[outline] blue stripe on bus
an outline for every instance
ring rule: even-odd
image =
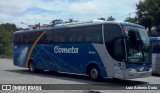
[[[100,73],[101,76],[107,77],[107,73],[101,59],[93,45],[91,43],[88,43],[84,44],[47,44],[37,44],[32,52],[31,59],[34,60],[35,63],[38,69],[52,70],[66,72],[82,74],[86,74],[86,69],[88,64],[90,63],[94,63],[98,65],[100,69],[101,72]],[[15,59],[19,59],[21,60],[16,60],[14,61],[16,65],[23,67],[25,66],[25,63],[28,52],[31,47],[32,46],[21,45],[19,46],[17,46],[19,50],[15,50],[15,52],[14,52],[17,58],[13,58]],[[68,49],[68,51],[59,51],[55,49],[55,47],[61,49]],[[95,51],[95,54],[93,53],[90,54],[89,51]],[[79,50],[73,50],[77,48]],[[55,53],[56,52],[58,53]]]

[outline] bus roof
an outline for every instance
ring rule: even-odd
[[[93,22],[95,21],[92,21],[88,22],[83,22],[69,23],[56,25],[55,27],[50,27],[41,29],[29,30],[16,31],[14,34],[17,33],[15,34],[22,33],[32,32],[39,31],[43,31],[53,29],[66,28],[75,27],[85,26],[89,25],[87,26],[92,25],[105,24],[109,23],[107,24],[111,24],[123,25],[128,26],[132,26],[144,28],[144,27],[141,26],[133,23],[118,21],[99,21]]]
[[[55,28],[68,27],[74,27],[85,26],[89,25],[87,26],[92,25],[105,24],[106,23],[119,24],[119,22],[111,21],[90,21],[88,22],[78,22],[72,23],[60,24],[56,25]]]
[[[126,22],[121,22],[121,24],[127,26],[131,26],[135,27],[144,28],[144,27],[134,23]]]
[[[51,27],[47,28],[40,29],[28,30],[22,30],[14,32],[14,34],[26,33],[31,32],[41,31],[45,31],[53,28],[54,27]]]
[[[93,22],[95,21],[91,21],[89,22],[78,22],[74,23],[60,24],[59,24],[54,27],[71,27],[82,26],[91,25],[104,24],[108,23],[113,24],[121,24],[127,26],[133,26],[137,27],[144,28],[144,27],[137,24],[132,23],[128,22],[118,21],[97,21]]]

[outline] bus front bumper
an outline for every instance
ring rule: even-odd
[[[125,78],[125,79],[129,79],[136,78],[148,77],[152,75],[152,71],[149,71],[137,72],[126,71]]]

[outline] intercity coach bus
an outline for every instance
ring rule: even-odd
[[[150,76],[152,72],[151,61],[151,56],[149,38],[146,31],[144,27],[134,24],[126,22],[109,22],[106,21],[102,22],[90,22],[76,23],[57,25],[58,26],[42,29],[31,30],[25,31],[16,31],[13,36],[13,43],[14,65],[28,68],[30,72],[35,72],[39,70],[46,70],[59,72],[63,72],[81,75],[88,75],[92,80],[96,80],[102,77],[114,78],[123,79],[137,78],[146,77]]]

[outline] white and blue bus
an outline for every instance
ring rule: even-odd
[[[159,74],[160,76],[160,37],[150,37],[150,41],[152,46],[152,68],[153,72],[151,73],[155,74]]]
[[[124,22],[87,22],[85,23],[79,23],[58,25],[54,27],[43,29],[32,30],[26,31],[18,31],[14,33],[13,40],[14,64],[17,66],[29,68],[29,72],[35,72],[38,70],[45,70],[61,72],[73,73],[83,75],[88,75],[91,79],[96,80],[102,77],[114,78],[123,79],[137,78],[146,77],[150,76],[152,72],[151,61],[151,56],[149,38],[146,31],[144,27],[135,24]]]

